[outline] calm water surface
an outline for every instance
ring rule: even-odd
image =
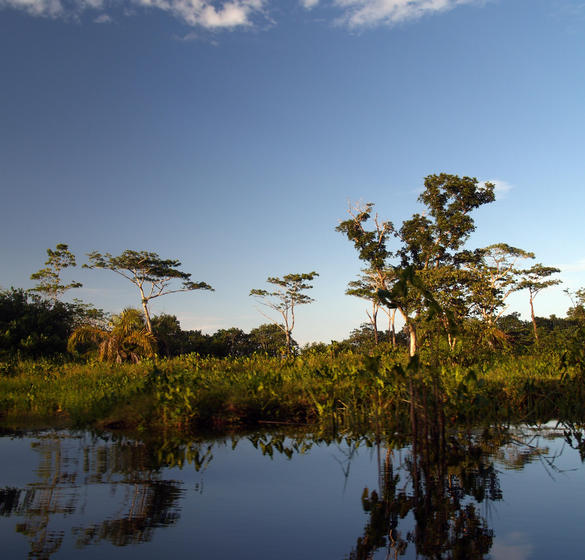
[[[41,432],[0,436],[0,537],[2,558],[133,558],[185,557],[206,559],[393,558],[484,558],[518,560],[533,558],[582,558],[585,550],[585,475],[580,450],[581,432],[549,427],[538,430],[530,427],[456,434],[442,442],[377,444],[367,438],[326,441],[304,436],[293,437],[267,433],[192,442],[160,442],[148,445],[138,440],[99,436],[88,432]]]

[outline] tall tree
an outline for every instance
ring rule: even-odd
[[[376,345],[378,341],[377,314],[382,302],[378,295],[378,290],[387,290],[395,279],[395,272],[388,262],[393,255],[387,246],[389,238],[394,232],[393,222],[381,220],[377,214],[373,214],[373,203],[351,205],[348,211],[350,218],[342,222],[336,227],[336,231],[343,233],[351,241],[358,252],[359,258],[368,265],[359,280],[350,282],[346,294],[355,296],[372,301],[372,311],[367,313],[372,326]],[[394,311],[388,310],[390,320],[393,325]]]
[[[475,209],[494,200],[494,185],[490,183],[480,185],[476,179],[442,173],[426,177],[424,183],[425,187],[418,200],[427,208],[422,214],[416,214],[404,223],[396,234],[392,222],[381,222],[377,216],[372,216],[372,203],[350,209],[350,219],[340,223],[337,230],[346,234],[359,252],[359,258],[367,263],[377,276],[377,297],[381,299],[391,314],[397,309],[404,320],[409,334],[411,357],[416,353],[418,345],[417,325],[421,322],[423,316],[438,318],[447,332],[451,346],[452,316],[451,309],[461,305],[463,285],[467,277],[462,273],[458,254],[476,227],[470,213]],[[402,245],[396,253],[391,253],[387,247],[389,236],[394,233],[400,238]],[[392,266],[388,261],[394,257],[399,257],[400,261]]]
[[[74,254],[69,249],[67,244],[59,243],[54,250],[50,248],[46,250],[48,257],[45,267],[30,275],[31,280],[35,280],[39,283],[31,290],[41,294],[54,301],[56,301],[69,289],[82,287],[81,283],[74,281],[68,284],[64,284],[61,275],[62,270],[67,268],[76,266],[76,260]]]
[[[534,308],[534,299],[542,290],[561,283],[561,279],[550,279],[551,275],[559,273],[560,269],[553,267],[546,267],[539,263],[534,265],[529,269],[522,271],[522,279],[518,285],[518,290],[527,289],[529,293],[529,301],[534,335],[536,343],[538,341],[538,332]]]
[[[432,293],[434,300],[444,312],[432,313],[438,319],[447,333],[449,344],[453,349],[455,341],[451,334],[450,320],[447,311],[451,313],[451,318],[462,318],[466,313],[465,294],[469,279],[468,273],[462,269],[462,249],[476,227],[470,212],[495,200],[494,185],[488,182],[482,185],[474,178],[442,173],[438,175],[430,175],[425,178],[423,191],[418,200],[427,208],[422,214],[414,214],[411,219],[404,221],[399,233],[402,244],[399,254],[402,268],[411,270],[405,277],[415,281],[407,291],[408,301],[402,305],[414,315],[410,323],[418,323],[424,315],[428,293]]]
[[[475,209],[495,200],[494,185],[488,182],[481,186],[475,177],[473,178],[442,173],[427,176],[424,181],[424,190],[417,199],[427,207],[423,214],[414,214],[412,218],[404,222],[400,231],[400,237],[403,243],[400,253],[404,265],[411,265],[419,269],[437,268],[447,263],[453,263],[458,252],[475,229],[474,221],[470,214]]]
[[[370,268],[381,277],[387,265],[387,261],[392,255],[387,246],[389,236],[393,234],[394,228],[392,222],[380,220],[378,214],[372,214],[374,203],[360,204],[358,203],[347,210],[351,218],[340,222],[335,231],[343,233],[347,236],[348,240],[352,241],[359,255],[359,259],[369,264]]]
[[[147,327],[149,333],[153,332],[149,309],[149,304],[151,300],[168,294],[203,289],[213,291],[212,287],[204,282],[194,282],[190,280],[192,274],[180,271],[181,262],[175,259],[161,259],[157,253],[144,251],[125,250],[120,256],[113,256],[109,253],[102,254],[96,251],[88,253],[89,263],[83,266],[87,268],[98,268],[111,270],[125,278],[135,285],[140,293],[142,306]],[[183,282],[179,287],[173,288],[173,283],[177,281]]]
[[[277,277],[268,277],[267,282],[276,288],[271,290],[255,289],[250,291],[250,296],[254,297],[263,305],[279,313],[282,319],[282,323],[263,313],[261,313],[279,327],[285,333],[287,353],[292,355],[292,333],[296,322],[295,311],[297,306],[312,303],[314,300],[307,295],[305,291],[313,287],[309,282],[319,275],[315,271],[308,273],[295,273],[286,275],[281,278]]]
[[[472,309],[481,316],[489,329],[494,329],[498,318],[502,316],[506,308],[506,300],[512,293],[521,289],[522,271],[518,266],[518,262],[522,259],[535,258],[533,253],[502,243],[497,243],[481,249],[477,249],[467,261],[466,265],[472,276],[472,282],[470,286],[470,297]]]

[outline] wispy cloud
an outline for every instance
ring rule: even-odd
[[[204,332],[211,333],[223,328],[228,328],[233,325],[226,325],[225,321],[218,317],[201,315],[195,313],[183,311],[175,314],[184,330],[200,330]]]
[[[111,16],[105,13],[103,13],[95,17],[93,21],[96,23],[102,23],[100,24],[110,23],[113,21]]]
[[[60,0],[0,0],[0,8],[10,8],[22,10],[34,16],[58,17],[64,15],[65,11],[63,5]]]
[[[564,26],[567,33],[573,34],[582,32],[584,20],[585,20],[585,1],[581,0],[556,0],[550,4],[549,9],[551,18],[556,21],[556,23]]]
[[[451,10],[460,5],[482,3],[486,0],[331,0],[327,5],[342,13],[335,19],[336,23],[352,28],[363,28],[395,24],[409,20],[415,20],[421,17]],[[308,9],[315,7],[320,0],[301,0],[301,4]]]
[[[0,9],[17,9],[34,16],[78,20],[84,14],[93,12],[91,16],[95,23],[106,23],[112,21],[114,16],[129,16],[142,10],[158,11],[170,14],[190,26],[198,28],[213,30],[230,29],[251,27],[260,20],[271,21],[268,12],[270,4],[276,4],[276,0],[127,0],[123,2],[116,0],[0,0]],[[301,6],[308,11],[318,7],[324,16],[329,11],[333,23],[353,29],[390,25],[409,20],[415,20],[424,16],[448,11],[465,4],[480,4],[490,0],[299,0]]]
[[[575,262],[556,265],[559,268],[564,272],[580,272],[585,271],[585,258],[580,259],[575,261]]]
[[[159,10],[170,14],[191,26],[209,29],[227,29],[239,27],[251,26],[255,17],[263,12],[265,5],[265,0],[226,0],[222,1],[206,0],[130,0],[129,4],[134,8],[141,9]],[[24,11],[31,15],[52,18],[77,19],[84,13],[90,11],[99,12],[93,20],[97,23],[104,23],[112,20],[111,11],[121,8],[120,4],[114,0],[0,0],[0,8],[10,8]],[[123,14],[128,16],[133,10],[124,9]]]
[[[494,191],[496,196],[496,200],[503,198],[505,198],[510,191],[515,187],[506,181],[499,179],[488,179],[479,181],[481,185],[482,183],[488,182],[494,184]]]

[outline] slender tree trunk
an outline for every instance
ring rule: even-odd
[[[149,312],[148,307],[148,299],[146,298],[141,282],[138,286],[141,296],[141,301],[144,313],[147,329],[150,334],[153,334],[153,331]]]
[[[390,309],[383,308],[385,312],[388,316],[388,341],[392,343],[392,347],[395,348],[396,346],[395,323],[396,308],[390,310]]]
[[[415,356],[417,351],[417,337],[416,328],[412,321],[405,311],[401,307],[396,307],[401,314],[406,324],[407,329],[409,333],[409,353],[410,357]]]
[[[375,345],[378,345],[379,339],[377,325],[377,320],[378,306],[374,301],[371,315],[366,309],[367,315],[373,328]]]
[[[535,340],[537,344],[539,340],[537,327],[535,313],[534,314],[533,297],[531,293],[530,297],[530,301],[531,317],[533,328]]]
[[[410,357],[415,356],[417,351],[417,336],[416,329],[413,323],[409,320],[407,323],[407,327],[409,332],[409,336],[410,340],[409,345],[409,353]]]

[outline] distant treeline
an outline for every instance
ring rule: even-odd
[[[96,350],[91,344],[72,353],[68,351],[68,342],[73,332],[81,326],[90,325],[107,333],[108,325],[115,321],[101,310],[79,302],[69,303],[47,299],[21,289],[0,290],[0,360],[52,358],[57,357],[89,357]],[[213,357],[244,356],[261,353],[276,357],[281,354],[286,344],[286,336],[276,324],[263,324],[247,333],[238,328],[221,329],[212,334],[205,334],[198,330],[182,330],[178,320],[174,315],[163,314],[152,317],[152,322],[157,352],[161,356],[170,357],[193,353]]]
[[[68,342],[73,332],[81,326],[90,324],[105,333],[114,320],[102,311],[80,302],[69,303],[46,299],[21,289],[0,290],[0,361],[47,358],[90,359],[97,352],[95,344],[82,345],[72,352],[68,351]],[[198,330],[182,330],[175,315],[161,314],[152,318],[157,354],[162,357],[174,357],[192,353],[213,357],[240,357],[261,354],[278,357],[286,354],[286,335],[276,324],[263,324],[247,333],[239,328],[221,329],[212,334],[206,334]],[[570,308],[566,318],[552,316],[548,318],[536,317],[541,336],[538,343],[534,340],[531,322],[522,320],[516,312],[498,319],[498,326],[504,335],[497,349],[481,340],[482,326],[478,321],[468,320],[462,334],[468,341],[464,348],[475,350],[469,353],[469,358],[478,359],[483,352],[523,353],[534,348],[537,343],[541,351],[548,346],[559,349],[565,340],[585,322],[585,306],[579,304]],[[394,333],[390,330],[375,333],[371,323],[364,323],[352,331],[345,340],[326,343],[312,343],[301,348],[293,339],[294,353],[317,352],[336,354],[346,351],[362,352],[387,351],[395,347],[395,351],[407,351],[409,334],[404,330]],[[431,336],[426,343],[422,332],[422,349],[433,350]],[[127,344],[126,353],[134,343],[121,340],[120,345]],[[137,310],[134,319],[143,320]]]

